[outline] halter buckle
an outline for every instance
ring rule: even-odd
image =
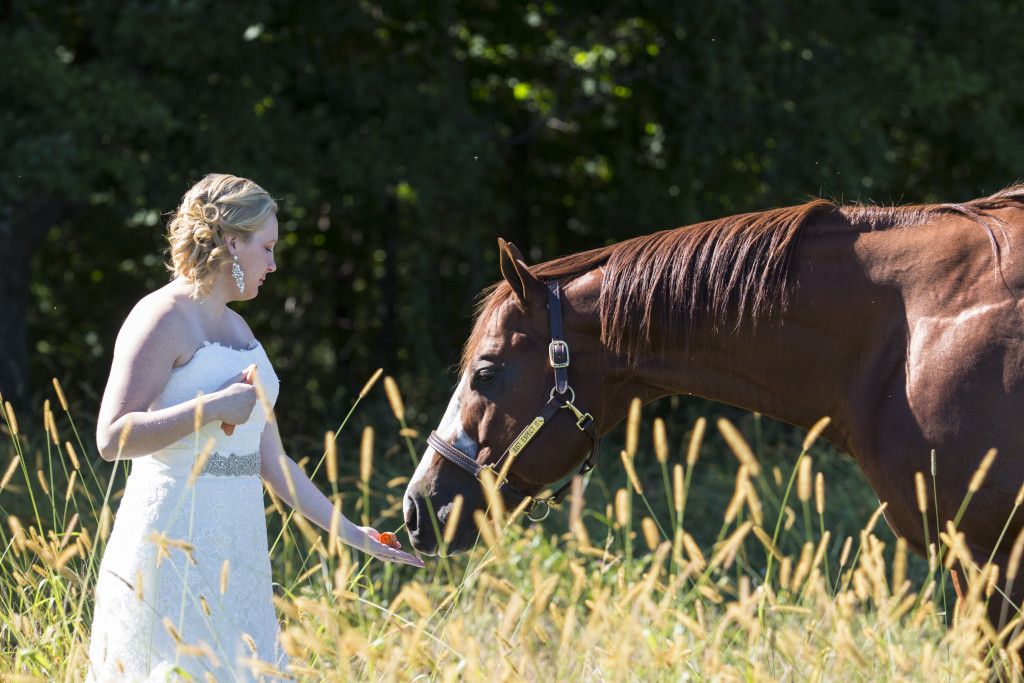
[[[555,369],[567,368],[570,364],[570,359],[569,348],[566,342],[562,340],[552,340],[549,345],[549,359],[551,367]]]

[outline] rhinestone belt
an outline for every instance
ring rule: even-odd
[[[260,474],[261,455],[258,450],[247,454],[225,456],[218,453],[211,453],[199,475],[201,476],[211,475],[216,476],[256,476]]]

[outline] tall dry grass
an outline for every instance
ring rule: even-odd
[[[335,544],[333,534],[315,533],[268,495],[267,512],[283,644],[291,658],[290,674],[300,680],[608,680],[1017,680],[1021,670],[1017,621],[998,633],[985,619],[985,603],[1015,579],[1021,551],[1007,577],[997,577],[990,566],[969,564],[969,595],[952,620],[943,585],[951,561],[969,559],[954,524],[943,530],[930,562],[913,565],[904,544],[885,540],[877,510],[856,533],[831,533],[824,459],[815,457],[817,429],[808,434],[787,471],[767,463],[759,431],[754,449],[731,422],[695,420],[675,450],[662,417],[652,422],[650,451],[640,445],[646,430],[637,404],[631,415],[619,463],[606,456],[602,479],[576,485],[566,507],[546,525],[521,526],[518,511],[507,511],[497,502],[477,517],[482,540],[470,554],[456,558],[429,558],[427,570],[383,565]],[[128,466],[100,467],[93,448],[84,444],[57,383],[58,411],[44,405],[42,425],[27,435],[8,405],[3,409],[9,453],[0,485],[0,508],[8,519],[0,532],[0,675],[6,680],[82,680],[86,669],[92,590]],[[345,421],[325,438],[324,454],[302,465],[326,476],[325,486],[345,514],[387,530],[400,528],[401,494],[416,455],[397,384],[389,380],[385,388],[397,421],[348,434]],[[701,467],[729,477],[731,490],[709,508]],[[928,515],[929,473],[921,473],[918,488],[922,513]],[[728,446],[728,452],[707,453],[712,433]],[[717,519],[714,528],[695,520]],[[387,443],[387,457],[375,452]]]

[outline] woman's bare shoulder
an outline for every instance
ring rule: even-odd
[[[176,366],[183,357],[185,362],[190,358],[196,347],[202,343],[201,326],[197,320],[196,305],[184,291],[173,282],[141,298],[128,315],[118,335],[116,347],[134,357],[144,347],[166,358],[173,358]]]

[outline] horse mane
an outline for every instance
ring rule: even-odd
[[[661,345],[706,321],[716,331],[731,323],[734,330],[749,319],[755,323],[783,311],[787,303],[790,266],[803,228],[822,219],[849,226],[868,223],[874,229],[915,226],[942,215],[958,215],[979,223],[988,233],[998,270],[1000,247],[993,225],[1002,230],[991,211],[1024,204],[1024,182],[988,196],[965,203],[893,206],[889,207],[860,204],[844,206],[821,198],[800,205],[732,216],[642,236],[532,266],[529,270],[541,280],[556,278],[565,284],[601,266],[606,270],[600,301],[602,341],[611,351],[635,358],[656,340],[651,335],[656,332]],[[484,330],[478,322],[487,318],[512,296],[511,288],[502,280],[481,292],[476,309],[476,325],[463,350],[461,367],[464,371]]]

